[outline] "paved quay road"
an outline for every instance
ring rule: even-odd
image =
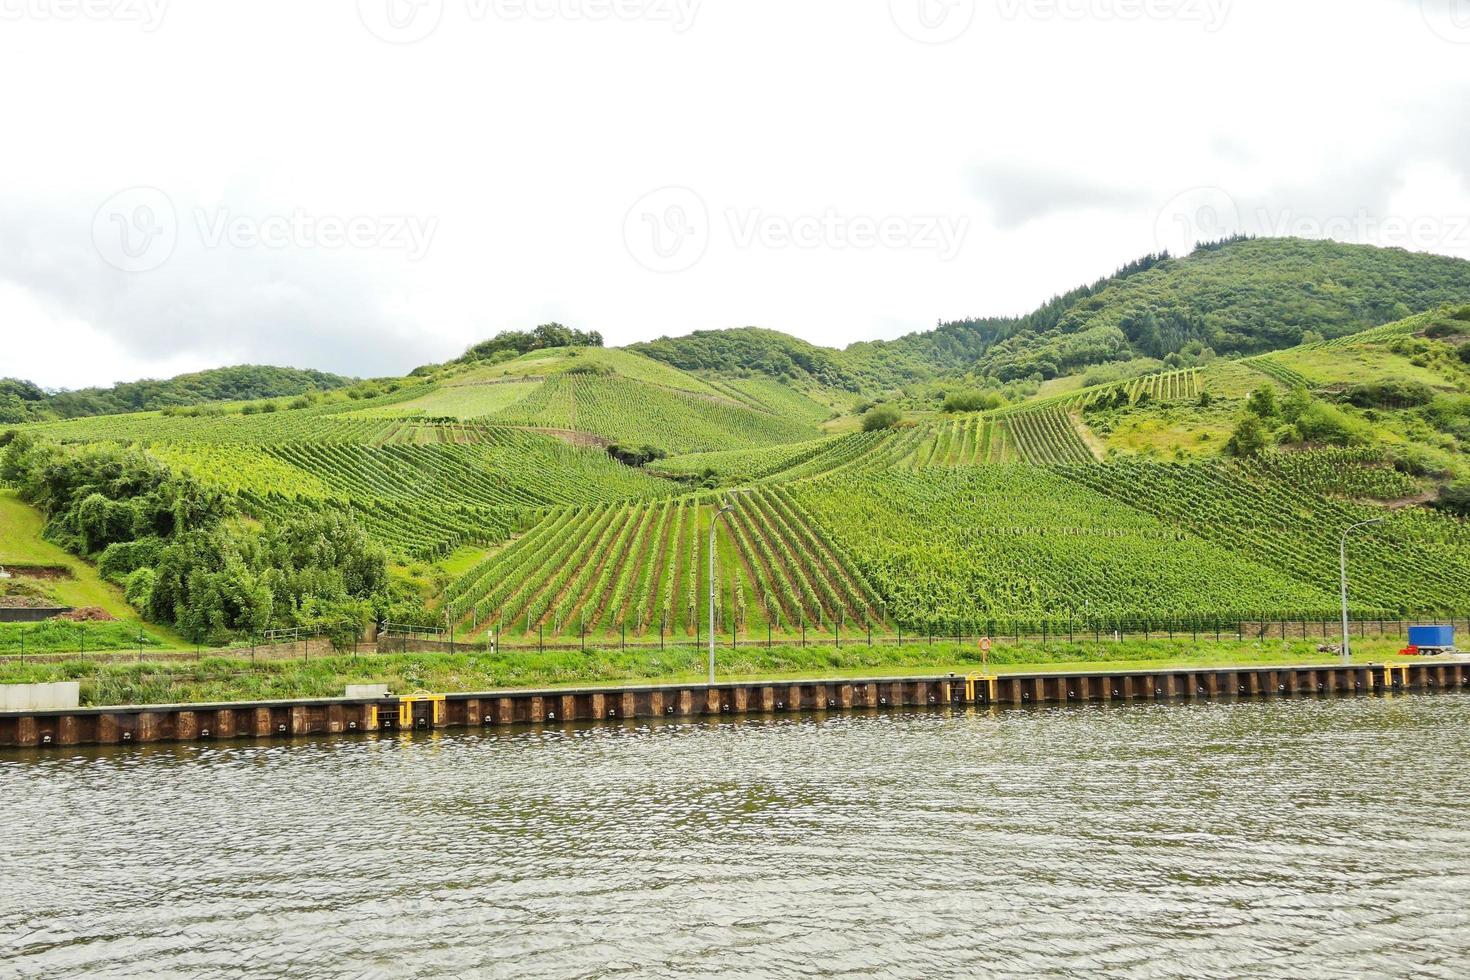
[[[643,722],[280,741],[0,751],[0,800],[4,800],[4,887],[0,889],[0,977],[161,976],[281,977],[436,976],[896,976],[1069,974],[1105,970],[1116,976],[1463,976],[1470,961],[1470,696],[1439,694],[1311,700],[1108,705]]]

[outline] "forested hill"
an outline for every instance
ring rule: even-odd
[[[1436,255],[1303,239],[1237,239],[1203,246],[1185,258],[1149,255],[1094,283],[1062,294],[1024,317],[961,319],[891,341],[856,343],[841,351],[817,347],[772,331],[748,329],[701,333],[634,346],[639,352],[686,370],[738,373],[758,372],[854,389],[887,388],[920,379],[962,374],[1001,382],[1074,373],[1096,364],[1203,352],[1252,354],[1287,348],[1307,340],[1335,337],[1402,318],[1413,312],[1470,298],[1470,262]]]
[[[0,379],[0,424],[59,418],[74,418],[193,406],[207,403],[283,397],[336,389],[353,383],[352,379],[320,371],[268,366],[242,365],[187,374],[164,380],[146,380],[124,383],[108,388],[90,388],[49,393],[30,382],[16,379]]]

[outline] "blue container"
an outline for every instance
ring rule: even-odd
[[[1409,644],[1424,649],[1445,649],[1455,647],[1455,631],[1453,626],[1437,625],[1430,626],[1409,626]]]

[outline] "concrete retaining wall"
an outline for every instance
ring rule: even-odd
[[[70,607],[32,608],[26,607],[0,607],[0,623],[30,623],[41,622],[56,616],[74,611]]]
[[[0,685],[0,711],[16,712],[66,710],[79,708],[79,681],[45,683]]]

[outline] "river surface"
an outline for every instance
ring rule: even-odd
[[[1466,976],[1470,968],[1470,696],[1438,695],[1308,701],[1070,707],[562,727],[477,733],[0,753],[0,976],[418,977],[1072,975],[1104,970],[1118,976]]]

